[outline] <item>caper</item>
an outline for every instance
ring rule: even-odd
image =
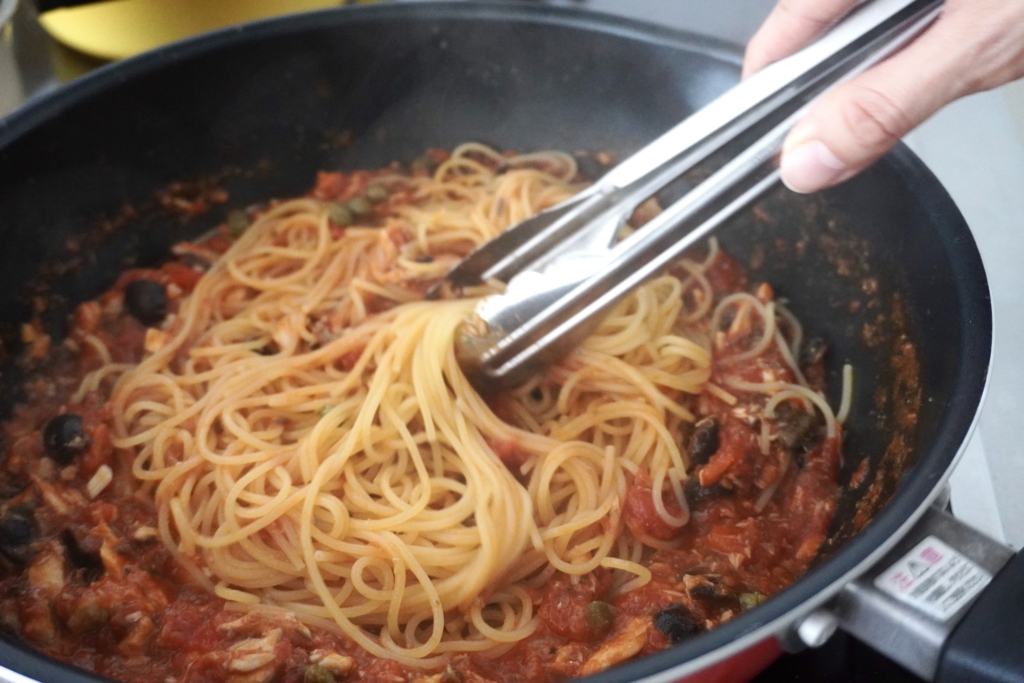
[[[764,594],[754,591],[756,592],[745,593],[739,594],[739,601],[741,606],[744,610],[748,610],[758,605],[766,600],[766,596]]]
[[[249,218],[246,211],[237,209],[229,212],[226,218],[226,223],[232,236],[236,238],[242,235],[249,226]]]
[[[353,213],[347,205],[336,203],[328,204],[327,213],[329,220],[334,224],[340,227],[345,227],[349,225],[353,222]]]
[[[371,184],[366,191],[366,197],[372,204],[378,204],[386,200],[389,194],[386,188],[379,184]]]
[[[350,200],[347,204],[348,209],[356,216],[363,216],[368,214],[373,210],[373,206],[365,197],[357,197],[357,198]]]
[[[314,664],[305,666],[302,672],[302,683],[335,683],[335,677],[329,670],[322,666]]]
[[[612,607],[608,603],[598,600],[589,603],[587,607],[587,622],[589,627],[594,634],[605,634],[611,627],[614,620],[614,615]]]

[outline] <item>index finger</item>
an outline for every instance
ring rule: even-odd
[[[743,78],[805,46],[857,4],[857,0],[780,0],[748,45],[744,56]]]

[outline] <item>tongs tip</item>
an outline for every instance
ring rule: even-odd
[[[462,292],[462,288],[453,284],[449,279],[444,278],[433,285],[425,292],[424,299],[429,301],[450,300],[461,298]]]
[[[503,330],[491,325],[478,314],[474,312],[463,321],[456,330],[454,340],[454,351],[456,359],[463,373],[480,394],[490,393],[500,387],[491,380],[486,370],[486,359],[501,340],[508,336]]]

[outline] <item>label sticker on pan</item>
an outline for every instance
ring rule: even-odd
[[[991,574],[963,555],[933,536],[929,536],[896,563],[875,579],[875,587],[941,621],[947,620],[981,591],[993,579]]]

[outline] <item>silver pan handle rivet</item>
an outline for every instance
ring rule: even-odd
[[[839,625],[837,617],[830,611],[823,609],[819,609],[811,613],[803,619],[797,628],[797,634],[802,642],[808,647],[816,648],[824,645],[836,631]]]

